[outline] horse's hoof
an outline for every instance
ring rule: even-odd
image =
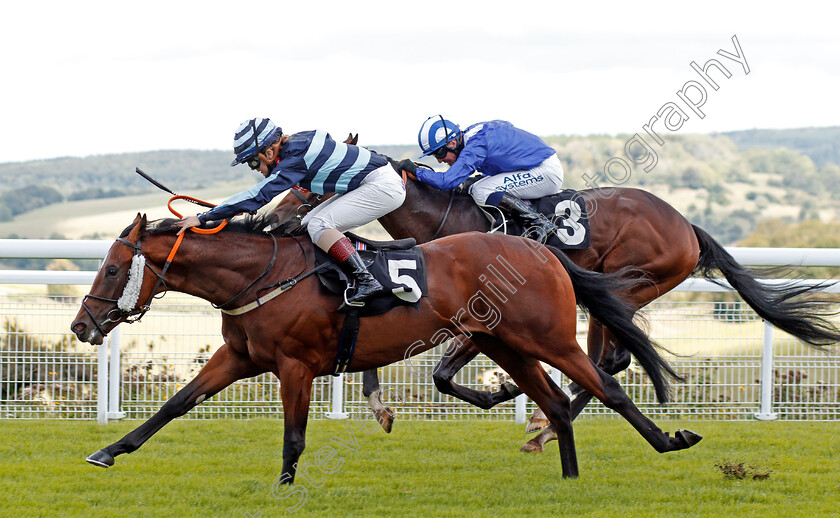
[[[114,457],[108,453],[104,450],[100,450],[84,459],[89,463],[100,467],[107,468],[114,465]]]
[[[543,453],[543,447],[538,443],[534,441],[527,441],[520,449],[520,451],[528,453]]]
[[[688,430],[677,430],[674,435],[679,439],[685,444],[685,448],[688,448],[696,444],[702,440],[702,436]]]
[[[394,420],[394,414],[392,409],[386,407],[385,411],[375,411],[376,418],[380,425],[386,433],[391,433],[392,427]]]
[[[544,418],[531,418],[526,426],[526,433],[531,433],[538,432],[542,430],[550,424],[549,420]]]

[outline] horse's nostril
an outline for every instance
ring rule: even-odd
[[[71,331],[72,331],[77,334],[81,333],[82,332],[86,329],[86,326],[84,322],[75,322],[71,327]]]

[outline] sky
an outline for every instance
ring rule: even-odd
[[[170,149],[232,150],[233,133],[242,120],[268,116],[288,133],[320,128],[339,138],[359,132],[361,145],[417,144],[417,132],[425,118],[439,113],[463,126],[490,119],[504,119],[539,136],[637,133],[669,102],[682,107],[688,117],[676,133],[703,133],[758,128],[788,128],[840,125],[840,31],[836,27],[840,8],[832,2],[636,2],[488,1],[358,2],[216,1],[69,2],[49,1],[8,3],[0,20],[0,162]],[[731,76],[710,68],[715,91],[690,65],[702,66],[715,58]],[[680,91],[698,105],[703,95],[690,81],[704,87],[701,117],[679,98]],[[745,65],[718,53],[742,56]],[[669,133],[660,123],[659,132],[666,140]]]

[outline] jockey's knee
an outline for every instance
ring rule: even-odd
[[[311,223],[307,227],[307,231],[313,243],[317,243],[323,232],[328,229],[325,227],[317,227]]]

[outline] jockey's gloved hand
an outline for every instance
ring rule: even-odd
[[[475,175],[468,178],[453,190],[458,194],[465,194],[469,193],[469,190],[472,185],[483,178],[483,175]]]
[[[400,171],[404,170],[408,173],[416,176],[417,166],[409,159],[403,159],[396,165]]]

